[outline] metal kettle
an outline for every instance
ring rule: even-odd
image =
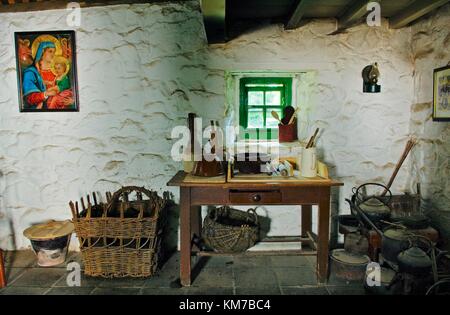
[[[397,260],[399,265],[400,272],[403,272],[416,275],[423,275],[431,273],[432,269],[432,261],[430,257],[426,253],[426,252],[417,246],[413,246],[408,249],[402,252],[397,256]]]
[[[391,212],[391,208],[389,205],[392,195],[391,191],[385,186],[381,184],[375,183],[367,183],[362,185],[357,188],[353,188],[354,195],[352,196],[352,200],[355,204],[373,223],[377,223],[381,220],[386,220],[390,218]],[[368,186],[378,186],[384,188],[388,195],[387,197],[383,197],[375,195],[366,196],[363,192]]]

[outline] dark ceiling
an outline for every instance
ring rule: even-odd
[[[211,43],[225,42],[238,35],[253,25],[263,23],[283,23],[287,30],[300,27],[306,23],[312,18],[334,18],[338,20],[336,34],[354,25],[363,22],[368,13],[367,4],[374,1],[379,3],[382,16],[389,19],[390,28],[400,28],[409,25],[421,17],[450,2],[450,0],[198,0],[201,4],[208,40]],[[30,11],[63,8],[71,1],[63,0],[0,0],[0,12]],[[78,2],[81,7],[129,3],[164,2],[181,2],[185,0],[83,0]]]
[[[375,0],[201,0],[205,21],[205,25],[210,43],[228,41],[244,30],[246,26],[264,21],[274,23],[283,23],[286,29],[294,29],[302,26],[312,18],[336,18],[338,22],[337,33],[362,22],[370,12],[366,6]],[[376,0],[380,4],[381,16],[389,19],[390,28],[399,28],[409,25],[417,19],[449,2],[449,0]]]

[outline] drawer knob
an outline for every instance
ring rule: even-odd
[[[252,198],[254,202],[259,202],[261,200],[261,196],[258,194],[257,194],[252,197]]]

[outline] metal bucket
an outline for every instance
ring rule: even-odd
[[[352,282],[357,281],[362,283],[365,278],[367,266],[370,262],[370,258],[366,255],[362,255],[352,254],[347,252],[343,249],[336,249],[331,252],[330,257],[330,276],[334,277],[338,280],[342,280]]]

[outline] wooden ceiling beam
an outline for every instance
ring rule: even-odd
[[[450,0],[418,0],[413,2],[410,6],[403,10],[399,13],[391,18],[389,19],[390,28],[397,29],[406,26],[417,19],[437,8],[449,2]]]
[[[27,1],[23,0],[14,0],[15,4],[8,4],[8,2],[13,0],[1,0],[0,9],[0,13],[13,12],[17,12],[38,11],[45,10],[62,9],[67,8],[67,4],[74,1],[72,0],[31,0]],[[82,0],[80,1],[76,1],[81,7],[91,7],[124,4],[149,3],[166,2],[181,2],[184,0]]]
[[[338,30],[342,30],[354,24],[359,21],[368,13],[367,8],[367,4],[372,1],[370,0],[357,0],[344,12],[338,20]]]
[[[206,34],[208,43],[222,43],[226,42],[227,38],[226,27],[226,0],[201,0],[201,6]]]
[[[314,2],[311,0],[298,0],[285,26],[285,29],[289,30],[290,29],[294,29],[300,26],[300,22],[309,6]]]

